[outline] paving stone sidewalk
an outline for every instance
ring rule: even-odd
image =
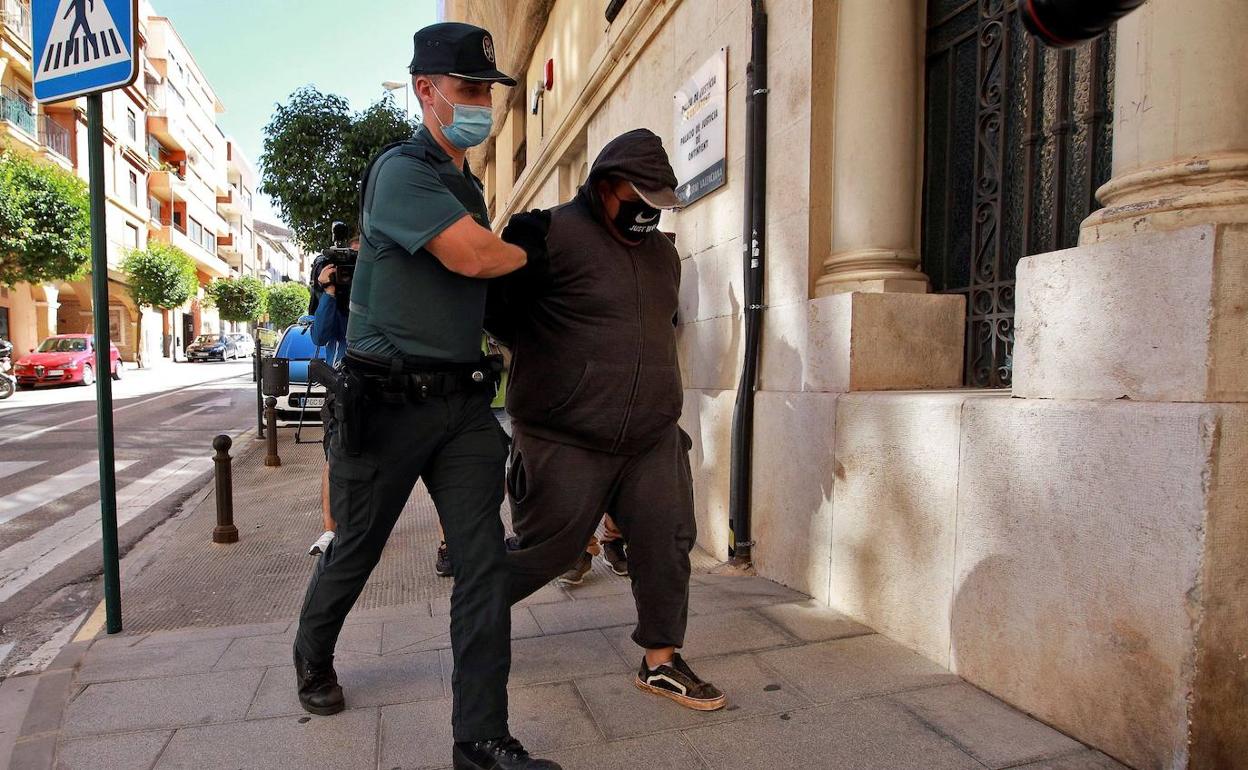
[[[685,654],[698,672],[727,691],[730,706],[720,712],[696,713],[637,690],[631,683],[642,652],[628,639],[636,616],[628,582],[598,569],[578,588],[547,587],[513,610],[512,730],[529,748],[569,768],[721,769],[790,768],[1015,768],[1061,770],[1122,767],[1001,703],[879,634],[762,578],[708,574],[709,556],[701,554],[691,590],[691,615]],[[154,629],[171,617],[189,618],[185,626],[74,642],[41,676],[10,764],[16,768],[257,768],[413,769],[450,767],[450,663],[447,582],[418,572],[408,590],[381,594],[419,599],[385,607],[382,599],[357,607],[343,632],[337,662],[349,709],[333,717],[311,717],[298,706],[289,657],[295,626],[288,596],[274,596],[267,611],[285,616],[247,624],[210,625],[204,616],[177,612],[229,586],[167,580],[156,610],[133,606],[147,594],[131,592],[130,610]],[[154,575],[184,557],[181,544],[201,535],[210,507],[187,516],[153,562]],[[307,453],[291,451],[285,484],[297,486],[296,473],[315,483],[320,465]],[[407,513],[417,528],[432,528],[433,510],[419,489]],[[218,568],[212,581],[246,582],[247,574]],[[285,532],[286,548],[293,551],[307,539],[306,531]],[[396,564],[414,563],[416,556],[395,552]],[[267,590],[290,592],[289,581],[276,581]],[[245,619],[255,616],[246,602],[234,605]],[[241,509],[238,518],[263,512]]]

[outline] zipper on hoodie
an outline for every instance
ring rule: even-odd
[[[640,277],[634,253],[632,248],[627,248],[627,252],[633,272],[635,288],[638,327],[638,350],[632,388],[626,407],[621,427],[612,451],[618,452],[624,440],[631,418],[639,386],[645,342],[644,319],[640,282]]]

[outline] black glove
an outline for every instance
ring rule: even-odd
[[[549,211],[536,209],[513,215],[500,237],[506,242],[518,246],[526,253],[530,265],[545,262],[547,257],[546,239],[550,228],[551,218]]]

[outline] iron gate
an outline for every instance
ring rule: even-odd
[[[1077,245],[1080,222],[1097,207],[1094,191],[1110,178],[1111,162],[1114,39],[1112,34],[1073,50],[1048,50],[1025,32],[1017,12],[1017,0],[929,0],[926,66],[926,145],[923,226],[923,267],[938,292],[965,294],[969,301],[964,383],[974,387],[1008,387],[1011,383],[1015,301],[1014,292],[1015,266],[1022,257]]]

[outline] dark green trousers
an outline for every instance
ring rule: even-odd
[[[508,575],[501,512],[508,438],[491,412],[489,395],[479,392],[432,398],[420,403],[370,403],[366,415],[364,452],[358,457],[346,456],[336,441],[331,443],[329,454],[331,512],[337,526],[337,537],[319,562],[306,593],[295,644],[305,659],[321,663],[331,658],[345,618],[364,587],[417,480],[423,479],[433,498],[452,557],[454,581],[450,615],[454,670],[452,678],[454,738],[458,741],[482,740],[507,735],[507,682],[510,666],[510,623]]]

